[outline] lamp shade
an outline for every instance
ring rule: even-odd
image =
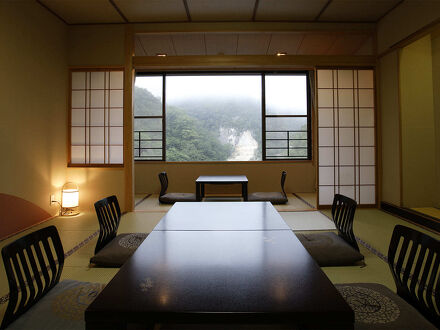
[[[62,207],[65,208],[77,207],[79,204],[79,192],[78,187],[75,183],[68,182],[63,186],[62,191]]]

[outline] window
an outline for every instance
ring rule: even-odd
[[[119,165],[123,164],[123,70],[103,70],[99,69],[89,70],[72,70],[71,74],[70,115],[70,158],[69,165],[80,166]]]
[[[134,160],[201,161],[248,161],[273,160],[311,159],[310,136],[310,107],[308,85],[308,77],[306,73],[293,73],[271,74],[260,73],[184,74],[150,74],[138,73],[136,77],[134,99]]]

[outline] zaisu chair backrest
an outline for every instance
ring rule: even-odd
[[[160,196],[163,196],[165,194],[168,187],[168,181],[167,174],[166,172],[162,172],[158,174],[160,182],[161,183],[161,187]]]
[[[55,226],[49,226],[20,238],[6,246],[2,250],[2,256],[9,286],[9,302],[0,329],[5,328],[28,310],[59,282],[64,263],[64,253],[61,241],[57,230]]]
[[[285,171],[283,171],[281,177],[281,188],[284,196],[286,196],[285,189],[284,191],[284,186],[287,174],[287,172]]]
[[[100,231],[97,243],[95,250],[95,254],[105,246],[109,242],[116,237],[117,232],[119,225],[121,217],[121,213],[117,197],[113,195],[106,198],[102,199],[94,204],[100,227]]]
[[[339,194],[335,194],[332,206],[332,217],[340,236],[348,243],[359,252],[359,248],[353,231],[353,224],[355,212],[357,205],[356,201],[348,197]]]
[[[397,294],[413,306],[431,322],[440,328],[440,316],[439,312],[440,308],[440,242],[433,238],[425,234],[410,228],[398,224],[394,229],[389,248],[388,255],[388,261],[397,289]]]

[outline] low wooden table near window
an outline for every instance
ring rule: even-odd
[[[248,201],[248,186],[247,188],[248,180],[245,175],[216,175],[214,176],[199,176],[196,181],[196,197],[197,201],[201,201],[205,194],[205,184],[242,184],[242,196],[244,201]]]

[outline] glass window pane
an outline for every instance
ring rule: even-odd
[[[134,103],[134,116],[162,116],[162,100],[163,80],[162,76],[137,76],[135,80]]]
[[[266,115],[307,115],[307,75],[266,75],[265,78]]]
[[[162,130],[162,119],[160,118],[135,118],[134,123],[134,131],[152,131],[161,132]]]
[[[307,131],[307,117],[266,117],[266,131]]]
[[[261,131],[261,75],[250,74],[250,75],[172,75],[166,76],[166,155],[168,161],[235,161],[262,160]]]

